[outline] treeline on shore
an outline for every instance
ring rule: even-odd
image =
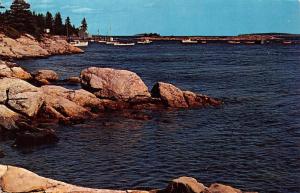
[[[52,35],[76,36],[80,33],[86,33],[88,27],[86,19],[84,17],[79,28],[71,23],[70,17],[67,17],[64,22],[59,11],[53,16],[49,11],[45,14],[41,13],[37,13],[30,10],[30,4],[24,0],[14,0],[11,5],[9,9],[5,8],[0,1],[0,32],[4,33],[8,36],[12,38],[18,38],[22,34],[27,33],[39,39],[43,33],[48,33]]]

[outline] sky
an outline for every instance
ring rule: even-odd
[[[78,26],[84,16],[88,20],[88,31],[93,34],[98,34],[98,30],[102,35],[132,35],[142,33],[158,33],[162,35],[235,35],[249,33],[280,32],[285,33],[296,33],[300,34],[300,0],[27,0],[34,11],[45,13],[47,11],[54,13],[60,11],[63,17],[70,16],[72,23]],[[2,0],[2,2],[7,8],[11,4],[12,0]]]

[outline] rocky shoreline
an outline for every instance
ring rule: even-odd
[[[74,54],[83,53],[83,50],[80,49],[69,44],[64,38],[57,36],[52,36],[44,35],[39,42],[31,35],[25,34],[19,38],[13,39],[7,36],[0,32],[0,59],[10,60],[13,59],[39,58],[48,57],[54,55]]]
[[[165,189],[143,190],[120,190],[98,189],[94,189],[81,187],[50,179],[42,177],[25,169],[6,165],[0,165],[0,192],[11,193],[33,193],[31,192],[40,193],[72,193],[76,192],[85,193],[251,193],[249,192],[244,192],[238,189],[225,185],[216,183],[211,185],[207,187],[203,184],[199,182],[195,179],[190,177],[182,177],[172,180]]]
[[[15,139],[15,145],[21,147],[57,142],[58,138],[52,128],[44,125],[62,124],[73,124],[80,123],[86,120],[103,116],[107,113],[116,111],[128,118],[132,119],[145,120],[152,119],[146,112],[155,110],[180,109],[199,108],[211,106],[216,107],[222,105],[222,101],[203,95],[194,93],[190,91],[183,91],[171,84],[160,82],[156,83],[150,92],[142,80],[136,73],[125,70],[92,67],[85,69],[81,72],[80,77],[72,77],[73,83],[82,85],[82,89],[74,90],[55,85],[56,82],[59,78],[55,72],[50,70],[41,70],[31,74],[20,67],[15,63],[0,61],[0,121],[1,138]]]
[[[54,37],[45,37],[39,42],[29,35],[25,35],[16,40],[10,39],[0,33],[0,139],[14,140],[14,147],[24,147],[52,143],[56,143],[59,139],[54,128],[59,124],[74,124],[99,117],[103,117],[106,113],[117,112],[128,119],[147,120],[152,118],[146,112],[211,107],[217,107],[223,105],[222,101],[208,96],[188,91],[182,90],[171,84],[160,82],[156,83],[150,91],[143,81],[136,73],[125,70],[91,67],[83,70],[78,77],[71,77],[64,81],[68,83],[81,85],[83,89],[73,90],[56,85],[59,78],[55,71],[47,70],[40,70],[31,74],[13,62],[3,61],[3,59],[22,59],[34,57],[47,57],[52,55],[63,54],[82,53],[83,51],[70,45],[64,40]],[[115,190],[83,188],[43,177],[21,168],[4,165],[0,165],[0,192],[12,193],[27,192],[68,193],[74,192],[107,193],[225,193],[242,193],[242,191],[222,184],[213,184],[207,187],[192,178],[182,177],[171,181],[165,189],[148,191],[142,190]],[[0,156],[5,156],[5,152],[0,151]]]

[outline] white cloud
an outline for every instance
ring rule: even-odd
[[[86,7],[81,7],[79,8],[75,8],[71,10],[73,13],[91,13],[94,9]]]

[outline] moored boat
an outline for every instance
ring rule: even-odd
[[[229,44],[240,44],[240,41],[228,41]]]
[[[247,41],[243,43],[247,44],[255,44],[257,42],[253,41]]]
[[[148,39],[146,39],[144,40],[136,42],[139,44],[149,44],[153,42]]]
[[[292,41],[283,41],[283,44],[292,44]]]
[[[134,43],[130,43],[118,42],[113,42],[115,43],[112,45],[116,46],[133,46],[136,44]]]
[[[196,40],[189,39],[185,39],[181,41],[182,43],[187,44],[195,44],[199,42]]]
[[[73,40],[75,41],[71,41],[70,43],[72,46],[79,47],[87,47],[89,44],[89,42],[87,41]]]

